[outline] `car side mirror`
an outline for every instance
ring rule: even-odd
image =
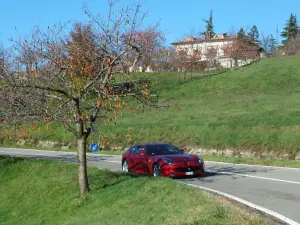
[[[186,151],[184,150],[186,149],[182,148],[179,150],[183,153]]]

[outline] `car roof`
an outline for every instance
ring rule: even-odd
[[[136,144],[131,147],[143,145],[146,146],[161,145],[172,145],[168,143],[158,142],[151,142],[153,143],[148,143]]]

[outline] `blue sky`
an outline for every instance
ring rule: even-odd
[[[213,11],[213,20],[216,33],[226,33],[232,26],[237,30],[241,27],[250,27],[255,23],[261,33],[276,35],[277,24],[280,32],[289,17],[290,13],[296,13],[299,17],[300,23],[300,0],[253,0],[249,1],[231,0],[216,0],[212,1],[198,0],[145,0],[144,9],[148,11],[148,16],[144,23],[149,24],[160,21],[161,29],[166,32],[167,44],[171,42],[176,41],[191,33],[191,30],[200,31],[204,29],[204,24],[201,18],[208,18],[211,8]],[[9,38],[16,38],[29,34],[34,25],[38,25],[45,28],[59,21],[65,22],[69,20],[87,21],[87,18],[82,9],[82,6],[85,2],[94,13],[107,13],[106,0],[7,0],[0,0],[1,7],[0,20],[0,40],[4,43],[5,47],[9,46]],[[132,0],[120,0],[122,5],[130,4]]]

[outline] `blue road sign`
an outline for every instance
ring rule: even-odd
[[[94,143],[90,145],[90,150],[93,152],[97,152],[99,150],[99,146],[95,143]]]

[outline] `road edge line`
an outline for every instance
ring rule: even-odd
[[[300,170],[300,168],[294,167],[275,166],[261,165],[255,164],[239,163],[233,163],[225,162],[215,161],[205,160],[205,162],[210,163],[223,164],[232,165],[236,165],[256,167],[263,167],[270,168],[281,169],[296,170]]]
[[[251,208],[269,215],[276,219],[281,221],[290,225],[300,225],[299,223],[285,216],[274,211],[268,209],[261,206],[259,206],[245,200],[229,194],[213,189],[201,186],[198,186],[194,184],[186,183],[181,181],[177,181],[177,182],[196,188],[200,189],[216,194],[220,195],[235,201],[243,204]]]

